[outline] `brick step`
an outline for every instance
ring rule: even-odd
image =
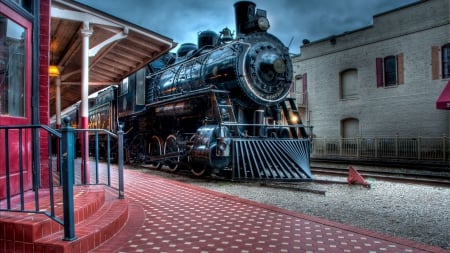
[[[84,186],[74,186],[74,205],[78,208],[74,211],[81,211],[80,215],[89,215],[89,212],[94,212],[104,203],[104,186],[98,185]],[[20,202],[20,195],[13,196],[10,201],[12,210],[19,210],[23,209],[26,211],[35,211],[35,191],[28,191],[24,193],[24,206],[22,209]],[[57,217],[62,217],[63,208],[62,191],[62,187],[53,187],[54,195],[55,212]],[[50,195],[48,189],[39,189],[39,211],[46,211],[50,212]],[[7,207],[6,200],[2,200],[0,203],[0,207]],[[99,194],[95,198],[91,194]],[[90,197],[90,200],[86,199]]]
[[[78,224],[75,228],[76,239],[72,241],[65,241],[61,239],[64,237],[64,232],[60,231],[35,241],[34,246],[34,253],[44,253],[48,252],[57,253],[62,253],[87,252],[98,247],[118,232],[126,222],[128,218],[128,199],[115,199],[106,201],[104,205],[95,213],[84,221]]]
[[[74,187],[74,220],[76,224],[76,235],[78,239],[72,242],[66,242],[62,241],[63,235],[63,226],[43,214],[16,212],[0,212],[0,253],[3,248],[7,252],[48,252],[38,250],[42,248],[51,248],[54,246],[46,246],[39,241],[53,237],[57,240],[69,245],[76,244],[77,241],[84,241],[91,231],[102,231],[96,240],[88,239],[91,245],[98,246],[99,242],[103,242],[113,234],[118,231],[126,220],[128,212],[128,208],[127,201],[118,200],[116,193],[108,193],[108,188],[103,186],[78,186]],[[61,189],[55,187],[55,214],[62,220],[62,200]],[[40,191],[40,211],[49,211],[49,204],[48,193],[44,191]],[[26,193],[24,210],[34,210],[34,194]],[[20,210],[20,206],[15,199],[12,206]],[[67,246],[64,246],[62,251],[57,252],[73,252],[66,250]],[[84,227],[89,227],[89,231],[85,231]],[[100,218],[107,222],[99,221]],[[101,227],[105,225],[106,229]]]
[[[56,232],[63,230],[63,226],[54,221],[44,214],[17,212],[1,212],[0,221],[0,242],[11,243],[32,243],[38,239]],[[74,188],[74,220],[76,224],[80,223],[98,210],[103,204],[105,200],[105,190],[103,186],[78,186]],[[55,204],[55,215],[62,220],[63,207],[61,189],[55,188],[54,200]],[[46,211],[50,212],[50,205],[47,191],[40,191],[40,211]],[[34,193],[25,193],[25,201],[24,210],[35,210],[34,201]],[[15,204],[17,210],[21,210],[15,199],[11,202]]]

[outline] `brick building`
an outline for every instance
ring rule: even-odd
[[[373,25],[316,41],[304,43],[301,47],[301,54],[294,57],[295,93],[305,124],[313,126],[315,136],[326,138],[345,138],[375,136],[404,136],[413,137],[420,136],[437,137],[448,136],[450,131],[449,112],[436,109],[436,101],[450,77],[450,4],[448,0],[421,1],[373,16]]]
[[[82,91],[82,60],[86,60],[86,72],[90,72],[85,86],[88,93],[92,93],[117,82],[177,46],[172,39],[72,0],[0,0],[0,201],[28,190],[48,187],[51,179],[49,169],[49,131],[44,128],[50,122],[50,112],[56,112],[56,97],[63,100],[63,108],[80,100]],[[59,75],[51,77],[49,69],[50,64],[59,69]],[[87,50],[82,50],[83,46],[87,46]]]

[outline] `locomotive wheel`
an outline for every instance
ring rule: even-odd
[[[169,156],[171,157],[167,158],[166,159],[166,164],[170,172],[174,172],[177,171],[180,159],[179,150],[175,135],[169,135],[166,139],[166,141],[164,145],[164,155]]]
[[[209,166],[205,165],[200,165],[201,164],[197,165],[193,165],[191,168],[191,173],[196,176],[200,177],[205,175],[208,174],[209,170]]]
[[[151,159],[156,156],[161,156],[162,154],[163,142],[161,138],[157,136],[152,136],[150,140],[149,139],[148,150],[148,155],[150,156],[150,160]],[[155,160],[157,161],[150,161],[150,164],[156,168],[159,169],[161,168],[161,164],[160,160]]]

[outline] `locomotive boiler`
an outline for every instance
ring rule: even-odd
[[[237,180],[248,179],[311,179],[309,164],[310,140],[301,121],[294,100],[288,97],[292,82],[292,64],[288,50],[278,38],[266,32],[270,26],[265,10],[256,9],[253,2],[235,2],[236,36],[227,27],[219,33],[208,31],[199,33],[197,45],[191,44],[182,44],[176,55],[168,54],[124,80],[119,86],[119,93],[117,102],[119,122],[124,122],[126,156],[131,161],[151,164],[159,168],[164,167],[171,171],[186,167],[196,175],[204,175],[208,173]]]

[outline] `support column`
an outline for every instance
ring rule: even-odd
[[[89,22],[84,22],[81,29],[82,41],[82,66],[81,73],[82,77],[81,82],[81,115],[79,125],[79,129],[88,129],[88,107],[89,85],[89,38],[93,32],[89,26]],[[89,177],[90,173],[89,166],[89,145],[88,132],[84,131],[80,133],[82,162],[81,167],[81,179],[82,183],[86,184],[90,183]]]
[[[61,77],[57,75],[56,80],[56,124],[55,128],[58,129],[62,128],[61,127]],[[55,149],[57,156],[57,170],[60,175],[61,175],[60,161],[60,142],[58,141],[56,141],[56,151]]]
[[[61,78],[59,75],[56,79],[56,125],[56,129],[60,129],[61,127]]]

